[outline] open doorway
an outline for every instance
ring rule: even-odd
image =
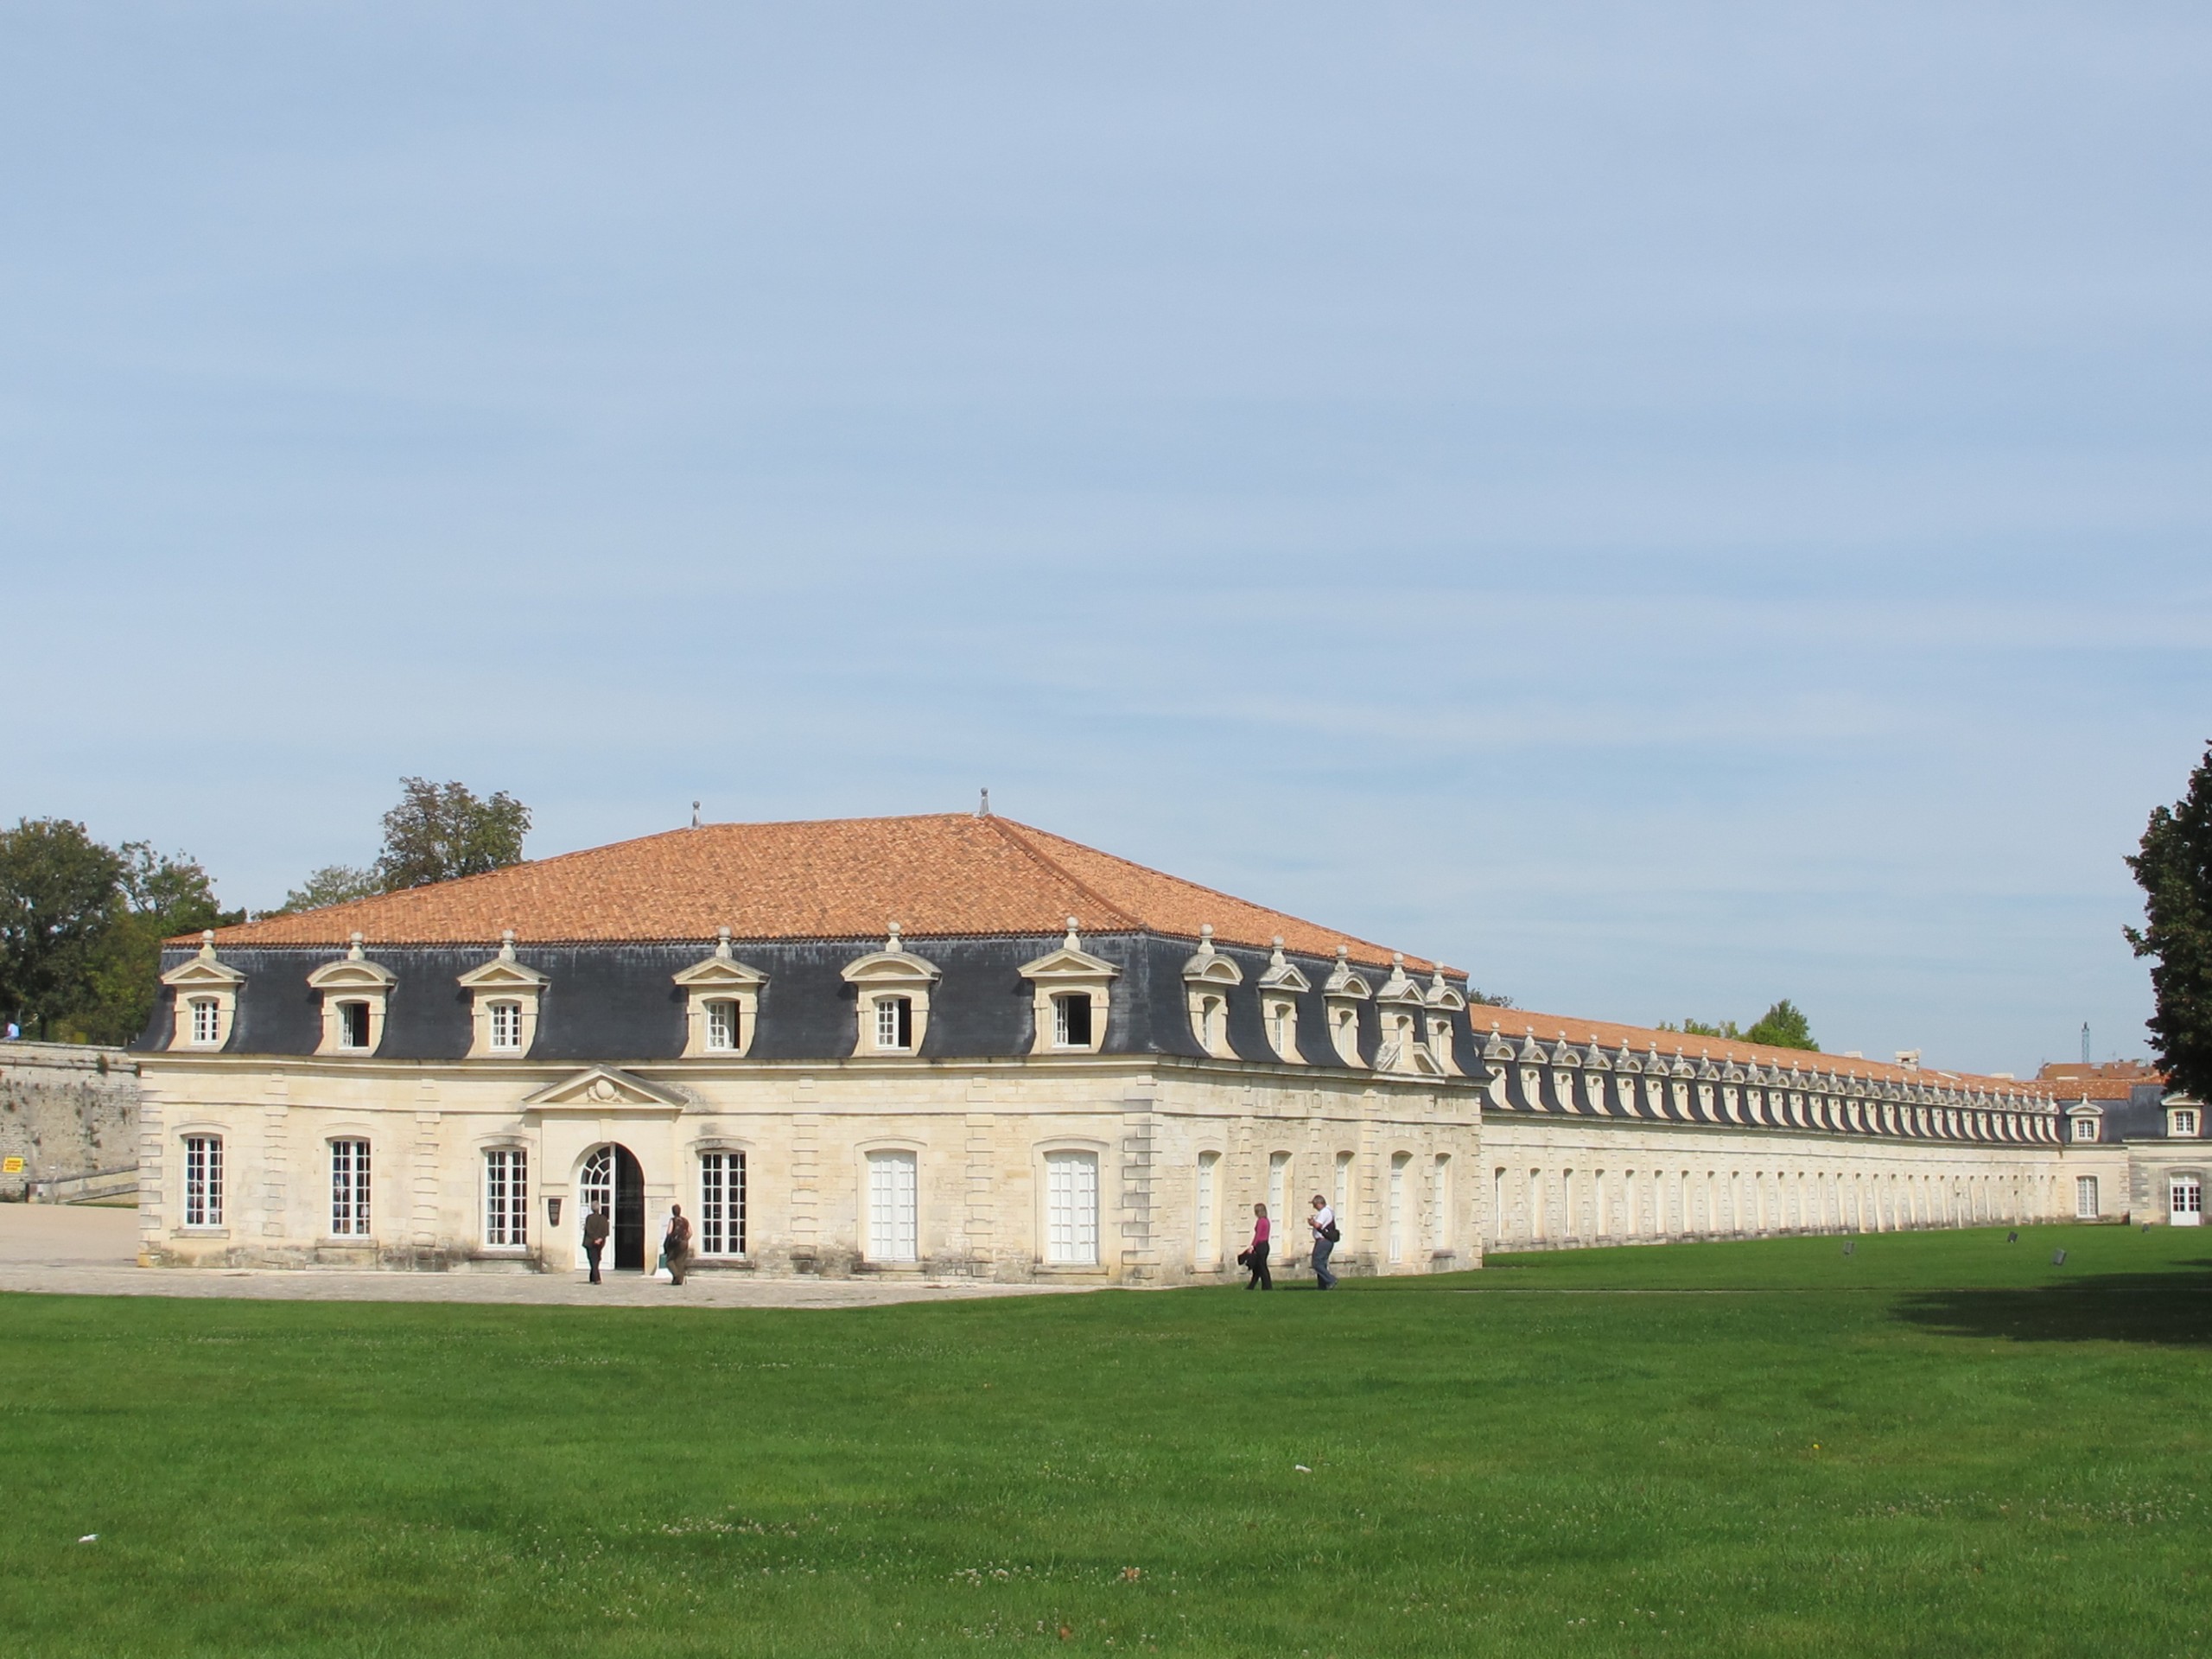
[[[580,1203],[579,1238],[582,1217],[595,1206],[605,1206],[611,1219],[612,1267],[617,1270],[642,1271],[644,1268],[645,1224],[643,1171],[633,1154],[617,1142],[596,1147],[585,1159],[578,1185]]]

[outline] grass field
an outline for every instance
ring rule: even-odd
[[[871,1654],[1008,1649],[1256,1655],[2167,1655],[2212,1651],[2212,1241],[2184,1232],[2055,1228],[1968,1233],[1798,1240],[1502,1257],[1482,1274],[1293,1290],[1107,1294],[812,1313],[0,1297],[0,1638],[22,1654]]]

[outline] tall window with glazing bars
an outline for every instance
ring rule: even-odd
[[[331,1141],[331,1235],[335,1237],[367,1236],[371,1232],[370,1181],[370,1146],[365,1139],[340,1139]]]
[[[493,1148],[485,1154],[485,1205],[484,1240],[486,1246],[507,1248],[525,1246],[528,1198],[527,1153],[520,1148]]]
[[[709,1255],[742,1255],[746,1249],[746,1159],[742,1152],[712,1152],[702,1154],[701,1161],[700,1250]]]

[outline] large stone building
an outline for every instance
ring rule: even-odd
[[[1479,1262],[1479,1045],[1468,1022],[1463,976],[990,816],[699,827],[216,933],[164,957],[166,997],[143,1042],[142,1259],[149,1263],[575,1267],[584,1205],[611,1205],[617,1267],[641,1265],[671,1202],[695,1217],[703,1263],[750,1270],[946,1274],[1146,1283],[1203,1281],[1230,1270],[1259,1201],[1278,1221],[1278,1259],[1301,1255],[1306,1198],[1328,1193],[1342,1217],[1348,1270],[1411,1273]]]
[[[1342,1217],[1344,1271],[1417,1272],[1477,1265],[1490,1247],[1953,1225],[2073,1214],[2066,1141],[2047,1088],[1486,1007],[1469,1010],[1463,975],[984,814],[810,823],[702,826],[178,942],[164,957],[166,997],[142,1044],[143,1259],[150,1264],[317,1264],[574,1268],[584,1205],[610,1205],[618,1267],[641,1266],[671,1202],[695,1216],[706,1263],[747,1271],[925,1273],[1174,1284],[1222,1277],[1262,1201],[1277,1219],[1280,1264],[1303,1260],[1305,1199],[1324,1192]]]
[[[2171,1088],[2167,1076],[2140,1062],[2109,1062],[2094,1065],[2055,1064],[2043,1067],[2037,1081],[2056,1095],[2067,1142],[2069,1170],[2078,1215],[2194,1227],[2202,1224],[2204,1190],[2212,1160],[2206,1155],[2206,1115],[2199,1100]]]

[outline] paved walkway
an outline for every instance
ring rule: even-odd
[[[583,1273],[542,1274],[524,1272],[366,1273],[329,1270],[140,1268],[135,1265],[138,1222],[135,1210],[0,1204],[0,1292],[296,1300],[601,1306],[836,1308],[1022,1294],[1065,1293],[1081,1287],[991,1284],[963,1280],[848,1280],[763,1276],[721,1271],[695,1274],[679,1287],[637,1274],[610,1274],[603,1286],[590,1286]]]

